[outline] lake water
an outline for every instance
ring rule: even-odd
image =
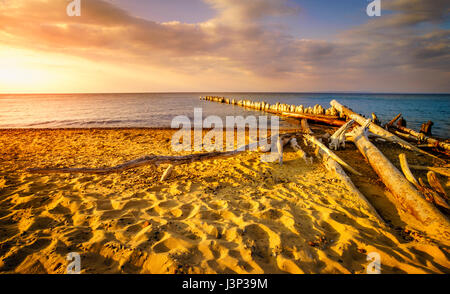
[[[0,95],[0,128],[82,128],[105,127],[170,127],[173,118],[178,115],[185,115],[192,119],[196,107],[202,108],[204,118],[209,115],[216,115],[222,118],[229,116],[265,115],[263,113],[244,109],[240,107],[199,100],[199,96],[212,95],[241,99],[263,100],[272,104],[278,102],[308,106],[319,104],[326,108],[330,107],[329,103],[333,98],[357,112],[368,117],[374,111],[383,123],[387,122],[397,114],[402,113],[410,128],[419,130],[422,123],[430,120],[434,121],[433,132],[437,136],[450,137],[450,94],[366,94],[314,93],[144,93],[142,94],[71,94],[57,95],[53,94],[27,95]],[[281,120],[281,127],[290,127],[289,123]]]

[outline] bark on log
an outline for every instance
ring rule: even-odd
[[[385,139],[391,142],[398,144],[404,148],[428,155],[441,161],[443,161],[442,159],[429,153],[422,150],[403,140],[386,130],[379,126],[375,124],[369,124],[369,130],[373,133],[381,136]],[[355,121],[362,126],[366,123],[366,119],[352,111],[335,100],[333,100],[329,103],[339,111]]]
[[[365,123],[362,127],[358,127],[352,132],[353,136],[353,141],[357,147],[364,156],[386,186],[393,194],[398,202],[399,206],[405,210],[426,227],[426,232],[436,238],[448,245],[450,244],[450,222],[437,208],[430,203],[426,201],[419,191],[410,183],[406,179],[396,167],[369,141],[365,131],[367,126]]]

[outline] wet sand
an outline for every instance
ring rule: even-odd
[[[389,227],[382,227],[335,176],[327,171],[316,158],[313,165],[306,165],[290,147],[285,149],[283,165],[260,162],[260,153],[248,152],[232,157],[177,166],[171,176],[162,184],[159,179],[166,166],[154,167],[149,166],[109,175],[59,174],[40,175],[25,172],[28,167],[98,167],[115,165],[147,154],[174,155],[169,145],[174,130],[150,129],[82,129],[76,130],[0,130],[0,273],[66,273],[68,252],[78,252],[81,256],[81,273],[366,273],[368,252],[380,253],[382,273],[450,273],[449,248],[426,237],[426,233],[413,230],[407,225],[411,217],[395,207],[393,198],[353,145],[338,154],[348,163],[364,173],[363,177],[352,176],[353,181],[387,222]],[[431,165],[432,161],[386,144],[378,147],[398,166],[397,153],[405,152],[412,164]],[[449,194],[450,184],[447,178],[438,176]],[[423,172],[413,173],[426,179]]]

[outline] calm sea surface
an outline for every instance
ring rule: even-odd
[[[199,101],[199,96],[214,95],[242,99],[263,100],[272,103],[280,102],[299,105],[312,106],[319,104],[326,108],[330,107],[329,103],[331,99],[335,99],[359,113],[369,117],[371,112],[375,112],[383,123],[388,121],[398,113],[402,113],[408,123],[408,127],[418,130],[423,122],[430,120],[434,121],[433,132],[437,136],[450,137],[450,94],[429,95],[423,94],[354,94],[330,93],[324,94],[310,93],[162,93],[143,94],[78,94],[56,95],[52,94],[38,95],[0,95],[0,128],[81,128],[104,127],[170,127],[173,118],[178,115],[185,115],[193,119],[194,107],[201,107],[203,111],[203,118],[209,115],[216,115],[223,118],[227,116],[264,115],[259,112],[248,110],[235,106],[203,101]],[[290,127],[289,122],[281,121],[281,127]]]

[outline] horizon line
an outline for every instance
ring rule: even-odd
[[[386,95],[390,94],[399,95],[450,95],[450,92],[386,92],[364,91],[304,91],[306,92],[298,91],[161,91],[157,91],[153,92],[64,92],[58,93],[54,92],[42,93],[35,93],[31,92],[27,93],[20,92],[16,93],[0,93],[0,95],[96,95],[109,94],[113,95],[120,94],[242,94],[309,94],[381,94]]]

